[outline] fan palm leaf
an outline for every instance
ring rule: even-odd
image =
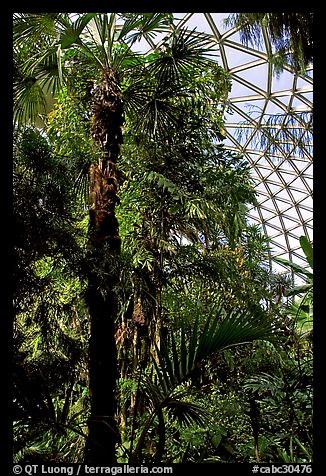
[[[276,327],[261,308],[248,311],[241,311],[235,310],[227,315],[221,305],[218,305],[215,318],[209,317],[204,324],[203,330],[199,334],[199,318],[197,317],[193,326],[191,335],[187,343],[187,334],[190,332],[183,326],[180,330],[180,347],[178,351],[175,335],[171,334],[171,344],[172,352],[169,352],[168,345],[162,337],[160,349],[156,348],[158,359],[158,363],[154,363],[159,381],[166,392],[171,391],[175,385],[179,385],[189,378],[194,370],[200,362],[206,359],[212,354],[226,349],[233,346],[251,342],[258,339],[270,340],[274,338],[276,333]]]
[[[15,13],[13,16],[13,37],[14,43],[18,41],[20,44],[22,39],[26,45],[26,41],[29,46],[35,47],[35,44],[46,41],[51,37],[54,41],[57,37],[57,24],[66,24],[67,18],[67,14],[57,13],[47,13]]]
[[[191,74],[191,68],[195,63],[198,68],[207,67],[207,64],[212,60],[211,57],[213,55],[211,38],[207,35],[202,33],[197,34],[193,31],[189,31],[185,29],[181,29],[177,32],[173,32],[172,35],[165,40],[162,46],[162,53],[152,64],[150,68],[152,74],[156,76],[161,83],[165,83],[180,81],[187,75]]]
[[[123,27],[121,29],[119,37],[126,37],[126,41],[131,44],[132,44],[144,38],[149,42],[154,38],[157,32],[168,32],[170,28],[172,20],[170,13],[142,13],[138,14],[121,14],[124,21]]]

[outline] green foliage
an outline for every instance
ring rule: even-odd
[[[307,285],[309,289],[312,288],[313,274],[303,266],[300,266],[295,263],[291,261],[280,258],[273,258],[278,262],[285,264],[290,267],[293,271],[305,276],[308,280],[309,284]],[[313,249],[311,244],[306,236],[300,236],[299,240],[301,248],[305,255],[308,267],[313,268]],[[291,289],[289,292],[289,295],[300,294],[300,290]]]
[[[307,332],[309,334],[312,330],[313,308],[313,273],[309,271],[306,267],[300,266],[293,262],[279,258],[275,258],[276,261],[286,265],[295,272],[305,277],[307,281],[306,284],[299,285],[290,287],[285,294],[287,296],[297,298],[293,300],[288,310],[289,314],[294,318],[295,325],[300,332],[303,333]],[[302,250],[306,256],[307,266],[313,268],[313,248],[307,237],[301,236],[299,240]]]
[[[81,14],[73,20],[66,14],[15,14],[15,116],[20,126],[37,115],[37,102],[44,105],[45,93],[55,93],[56,102],[44,122],[47,134],[28,128],[15,134],[14,151],[15,288],[14,293],[14,412],[15,462],[82,462],[91,400],[88,373],[89,318],[85,303],[88,276],[95,276],[98,295],[105,299],[111,291],[119,300],[114,324],[120,376],[117,391],[117,419],[123,440],[116,448],[119,462],[255,462],[257,440],[261,461],[308,461],[311,456],[311,343],[308,326],[302,332],[300,320],[312,302],[302,301],[297,310],[273,302],[276,293],[288,285],[272,277],[268,269],[268,241],[257,227],[247,225],[247,204],[255,204],[255,193],[248,163],[223,148],[223,108],[231,85],[227,73],[213,61],[207,35],[194,36],[185,30],[168,35],[161,50],[142,56],[133,54],[129,47],[144,36],[149,39],[158,31],[166,32],[170,25],[171,13],[121,14],[122,26],[116,29],[117,13]],[[120,259],[113,259],[108,246],[101,246],[92,255],[89,251],[88,230],[89,167],[103,157],[90,138],[93,94],[102,69],[110,66],[119,71],[124,108],[123,139],[118,160],[119,197],[116,209],[122,246]],[[260,427],[257,437],[250,406],[254,400],[260,408]],[[300,243],[312,268],[312,248],[302,237]],[[112,276],[118,276],[113,289],[108,289]],[[23,108],[25,102],[32,102],[25,114]],[[110,378],[101,374],[104,383]],[[299,291],[291,289],[289,297]],[[313,277],[304,269],[305,277]]]
[[[86,379],[77,375],[85,371],[85,341],[88,331],[84,306],[80,299],[84,286],[81,269],[83,254],[80,244],[84,245],[79,226],[80,214],[67,180],[71,172],[53,152],[47,140],[34,130],[27,129],[16,135],[14,154],[14,208],[15,230],[14,254],[16,261],[15,267],[14,310],[14,402],[13,406],[15,441],[15,462],[34,461],[38,459],[60,461],[70,458],[78,458],[83,442],[79,435],[79,427],[84,424],[82,415],[87,409],[86,401],[79,394],[79,389],[86,386]],[[71,438],[76,444],[76,448],[70,447],[68,442]]]
[[[288,303],[281,312],[287,326],[285,334],[287,338],[281,343],[270,348],[269,354],[276,364],[266,366],[266,356],[255,369],[251,365],[252,376],[245,379],[244,389],[260,401],[261,437],[265,438],[261,450],[261,456],[268,460],[280,461],[284,463],[297,462],[311,462],[313,457],[312,448],[312,408],[313,386],[313,361],[311,331],[312,327],[312,303],[313,299],[312,276],[305,268],[299,268],[305,271],[305,275],[309,277],[310,282],[306,293],[298,302]],[[309,261],[312,266],[312,248],[308,241],[305,237],[301,237],[300,242]],[[306,287],[301,286],[292,288],[286,293],[288,296],[300,294]],[[282,261],[297,272],[297,266],[293,263]]]
[[[223,350],[230,347],[252,341],[258,339],[270,339],[275,338],[275,330],[272,324],[264,314],[261,309],[256,309],[256,314],[250,313],[245,313],[240,310],[236,309],[228,315],[221,306],[217,306],[216,313],[217,317],[213,319],[209,317],[205,323],[202,332],[200,336],[197,335],[199,323],[197,318],[192,328],[192,333],[188,345],[186,343],[186,335],[188,332],[183,325],[180,331],[180,351],[177,352],[176,341],[172,333],[170,339],[170,343],[172,350],[171,358],[164,340],[161,340],[161,347],[158,351],[159,367],[156,365],[156,371],[162,387],[167,391],[171,386],[179,384],[189,377],[199,363],[209,357],[211,353]]]

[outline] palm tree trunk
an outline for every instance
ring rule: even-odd
[[[89,385],[91,405],[91,412],[88,424],[89,432],[85,450],[85,459],[87,463],[108,464],[116,462],[115,447],[120,438],[115,420],[116,404],[116,380],[118,376],[118,367],[115,337],[115,325],[117,314],[117,301],[114,289],[119,280],[117,264],[120,252],[119,225],[114,211],[117,203],[118,180],[116,167],[122,136],[121,127],[123,122],[121,94],[116,73],[111,68],[103,72],[101,80],[94,94],[92,132],[93,140],[101,148],[103,155],[97,164],[92,164],[89,169],[90,187],[89,199],[90,207],[89,245],[92,268],[89,273],[86,297],[91,323],[91,331],[89,349]]]

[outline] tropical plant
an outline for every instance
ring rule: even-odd
[[[279,358],[279,362],[277,367],[266,372],[258,372],[245,379],[244,388],[251,400],[256,401],[258,429],[257,437],[257,454],[260,460],[271,460],[288,463],[297,462],[312,462],[312,440],[311,436],[312,426],[312,361],[310,352],[301,339],[300,360],[298,360],[298,346],[294,354],[289,346],[286,351],[282,350]],[[265,439],[265,444],[261,444]]]
[[[16,462],[42,460],[61,461],[66,453],[73,461],[77,455],[67,443],[67,433],[79,449],[84,444],[83,427],[88,410],[85,400],[76,395],[76,388],[86,388],[87,380],[85,371],[86,359],[84,342],[88,334],[88,323],[83,303],[78,299],[85,286],[81,271],[84,254],[83,249],[82,214],[76,205],[67,177],[74,179],[72,171],[62,158],[56,156],[46,139],[36,130],[28,128],[15,134],[13,157],[13,198],[15,231],[13,247],[14,265],[13,309],[14,313],[13,334],[13,388],[14,456]]]
[[[292,271],[298,274],[302,275],[307,278],[308,283],[298,286],[292,287],[287,291],[286,296],[293,296],[307,292],[312,291],[313,285],[313,276],[312,272],[305,267],[298,265],[292,261],[287,260],[282,258],[276,257],[275,260],[276,261],[284,265],[284,264],[288,266]],[[306,258],[307,266],[313,268],[313,248],[307,237],[303,235],[304,236],[300,236],[299,240],[301,248]]]
[[[306,279],[306,283],[290,287],[285,293],[285,296],[294,298],[289,309],[289,313],[294,317],[294,326],[300,325],[308,331],[312,329],[313,301],[313,273],[308,269],[313,267],[313,249],[312,245],[306,236],[302,235],[299,239],[300,245],[306,259],[306,267],[297,264],[291,261],[281,258],[275,258],[275,261],[287,266],[295,273],[302,276]],[[299,301],[294,299],[299,296]]]
[[[265,439],[264,448],[259,450],[260,443],[257,437],[257,450],[261,458],[270,458],[282,462],[311,462],[313,457],[311,432],[312,428],[312,381],[313,375],[312,334],[313,273],[306,268],[313,267],[313,247],[306,236],[301,236],[299,241],[307,262],[307,267],[300,266],[291,261],[280,258],[273,258],[278,262],[289,267],[292,271],[306,277],[308,283],[297,286],[287,286],[284,290],[283,295],[290,298],[300,297],[298,302],[288,302],[281,310],[281,318],[285,323],[286,327],[281,348],[272,348],[272,353],[278,353],[277,364],[273,367],[259,367],[255,369],[252,376],[245,379],[244,388],[259,405],[258,417],[260,429],[259,434],[260,442],[263,435]],[[271,432],[278,436],[273,439]]]
[[[55,461],[85,461],[100,464],[118,462],[252,461],[275,457],[278,451],[304,459],[300,444],[309,451],[310,419],[303,405],[311,403],[302,385],[306,381],[310,386],[310,339],[287,328],[289,309],[273,303],[272,284],[267,265],[268,243],[257,228],[246,223],[246,203],[256,203],[248,165],[242,158],[226,152],[223,146],[223,102],[231,86],[227,74],[211,59],[210,37],[194,32],[170,29],[170,14],[81,14],[41,13],[14,15],[14,121],[21,132],[15,137],[15,216],[17,231],[15,251],[15,453],[16,462]],[[133,52],[143,35],[150,41],[158,31],[167,34],[160,48],[142,56]],[[41,135],[34,129],[24,130],[24,124],[37,119],[44,129]],[[272,436],[282,425],[291,431],[291,442],[281,435]],[[268,415],[271,428],[261,425],[261,415]],[[277,280],[275,290],[286,288]],[[292,417],[287,419],[287,405]]]
[[[180,389],[181,385],[193,375],[200,363],[206,360],[210,355],[228,348],[260,339],[272,339],[276,337],[276,329],[274,324],[261,309],[256,309],[256,313],[244,312],[237,308],[228,315],[221,305],[217,305],[214,310],[216,314],[213,319],[211,315],[203,324],[203,329],[199,333],[199,318],[195,320],[190,339],[187,339],[188,329],[183,325],[180,330],[180,348],[173,333],[169,336],[169,345],[162,338],[160,349],[157,348],[158,363],[153,359],[156,373],[156,383],[148,377],[143,380],[143,391],[149,402],[151,411],[145,423],[134,451],[131,456],[131,462],[139,462],[140,457],[147,433],[156,415],[158,417],[159,431],[159,438],[155,457],[155,461],[161,461],[164,452],[165,428],[163,409],[167,410],[169,416],[178,420],[181,426],[193,423],[202,423],[209,416],[205,409],[184,399],[187,395],[187,389]]]
[[[35,120],[36,106],[40,104],[44,106],[44,91],[55,94],[57,86],[65,82],[71,87],[75,63],[87,65],[93,73],[94,86],[91,90],[90,131],[97,153],[97,161],[89,163],[87,171],[89,182],[89,259],[93,266],[88,272],[88,284],[86,298],[91,318],[90,365],[91,416],[89,422],[89,435],[87,449],[87,460],[99,463],[115,460],[115,446],[119,436],[114,417],[115,409],[115,383],[117,375],[117,361],[114,334],[115,319],[117,314],[117,302],[114,289],[119,279],[117,260],[120,252],[119,228],[115,212],[119,179],[117,164],[121,145],[123,141],[122,129],[125,112],[135,124],[135,129],[153,136],[164,135],[167,126],[176,126],[178,117],[178,102],[204,103],[206,98],[196,94],[201,88],[193,89],[193,82],[187,85],[195,70],[199,77],[209,61],[207,50],[211,40],[203,34],[195,36],[185,31],[173,32],[161,52],[147,57],[145,62],[137,58],[130,46],[143,35],[149,37],[158,29],[168,27],[170,19],[169,14],[99,14],[93,13],[79,14],[75,20],[68,14],[26,13],[14,15],[14,48],[17,67],[15,81],[14,117],[18,122]],[[130,107],[123,99],[122,86],[124,87],[124,98],[129,98]]]

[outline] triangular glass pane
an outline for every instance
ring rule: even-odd
[[[313,200],[311,196],[307,196],[302,200],[300,201],[299,206],[299,207],[303,207],[310,208],[312,211],[313,205]],[[301,212],[303,215],[304,211],[304,208],[301,208]]]
[[[292,201],[288,200],[287,201],[277,200],[276,198],[276,202],[278,210],[281,213],[290,213],[289,210],[291,210],[293,208],[293,204]]]
[[[257,92],[250,88],[242,84],[233,76],[232,79],[232,88],[230,94],[229,92],[229,97],[232,101],[232,98],[237,97],[244,97],[243,102],[248,101],[250,100],[250,96],[256,96]]]
[[[293,98],[292,105],[292,109],[299,111],[306,111],[307,109],[307,105],[297,96]]]
[[[293,218],[294,219],[286,218],[283,215],[282,219],[286,230],[292,230],[296,228],[298,224],[298,217],[297,219]]]
[[[265,111],[266,119],[269,119],[269,116],[272,115],[278,114],[279,115],[284,115],[285,113],[284,109],[282,109],[280,105],[276,104],[277,103],[272,100],[268,100],[267,103],[266,109]]]
[[[268,226],[274,225],[272,226],[274,226],[281,230],[282,230],[282,225],[278,216],[276,216],[271,218],[270,218],[268,222]]]
[[[236,31],[230,35],[227,36],[227,39],[232,41],[233,42],[240,44],[243,44],[241,43],[240,34],[238,30]]]
[[[313,78],[313,70],[312,69],[307,71],[306,72],[307,76],[310,76],[308,77]]]
[[[291,98],[291,94],[287,94],[289,95],[283,95],[277,96],[277,99],[285,105],[285,107],[288,107],[289,106],[289,102]]]
[[[281,248],[283,252],[285,248],[286,249],[287,249],[287,245],[286,240],[284,236],[285,235],[280,234],[277,238],[278,246],[279,244],[278,248]]]
[[[273,171],[271,175],[269,176],[269,180],[279,183],[282,187],[283,189],[284,187],[284,185],[281,180],[280,175],[278,172],[279,171]]]
[[[279,199],[286,200],[284,201],[292,203],[293,201],[291,195],[289,193],[289,189],[287,188],[282,187],[282,189],[278,192],[277,197]]]
[[[290,184],[291,184],[291,189],[296,188],[300,189],[304,191],[305,189],[305,187],[300,177],[296,177],[298,178],[294,178],[294,180],[292,180]]]
[[[270,183],[268,183],[268,186],[272,193],[274,195],[278,194],[283,188],[283,186],[281,185],[277,185]]]
[[[312,192],[313,188],[313,178],[309,177],[307,177],[303,176],[303,182],[305,186],[305,189],[310,193]]]
[[[243,70],[237,72],[237,75],[246,80],[252,83],[261,89],[266,90],[267,86],[268,72],[268,67],[267,63]]]
[[[266,102],[265,98],[261,98],[263,99],[256,99],[249,103],[247,101],[243,108],[245,109],[247,114],[253,119],[255,119],[259,120],[261,116]]]
[[[203,32],[212,35],[213,33],[203,13],[194,13],[184,24],[183,26],[188,29],[190,30],[194,30],[194,29],[198,32]]]
[[[278,172],[281,176],[284,182],[285,182],[288,186],[295,177],[294,175],[288,172],[284,172],[283,170],[278,169]]]
[[[285,70],[283,70],[279,77],[275,76],[275,74],[272,78],[272,92],[277,92],[287,90],[291,90],[293,86],[293,74],[292,74]]]
[[[307,197],[307,193],[303,191],[303,192],[291,189],[291,192],[296,202],[300,202],[306,198]]]
[[[303,78],[304,77],[299,77],[298,76],[297,81],[296,87],[299,88],[307,88],[311,87],[311,83]]]
[[[227,55],[229,68],[231,69],[237,66],[242,65],[253,62],[257,59],[257,57],[252,55],[253,54],[243,52],[238,49],[234,45],[230,46],[228,42],[228,40],[226,40],[224,45],[224,49]]]
[[[273,213],[273,212],[267,210],[262,207],[261,208],[260,207],[261,211],[261,212],[264,219],[265,220],[267,221],[268,220],[271,218],[273,218],[276,214],[276,212]]]

